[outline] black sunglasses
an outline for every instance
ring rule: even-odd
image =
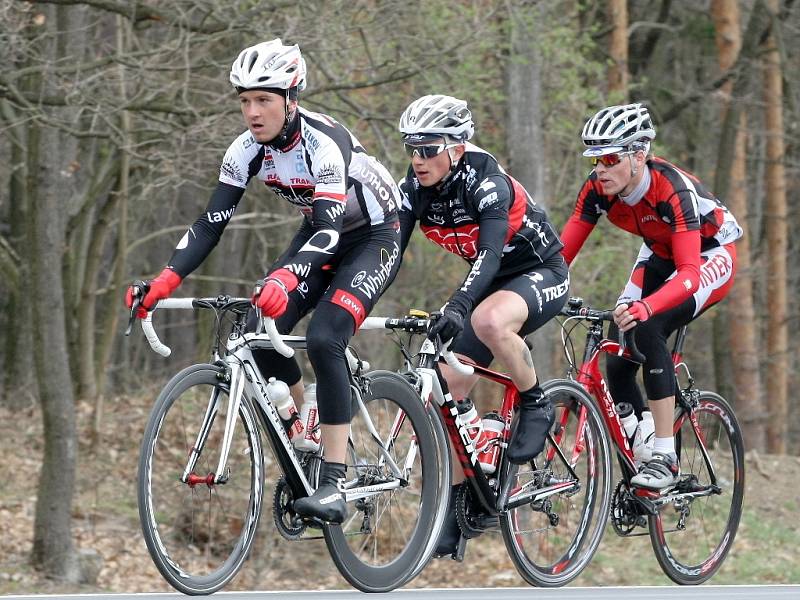
[[[422,145],[404,144],[405,151],[408,156],[413,158],[416,153],[421,159],[429,159],[441,154],[444,150],[455,146],[457,144],[449,144],[442,142],[443,143],[436,144]]]

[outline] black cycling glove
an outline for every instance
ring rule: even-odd
[[[431,326],[428,332],[428,338],[432,340],[438,335],[442,343],[445,344],[454,339],[460,334],[464,327],[464,319],[469,310],[464,304],[460,297],[454,296],[445,305],[442,309],[442,314]]]

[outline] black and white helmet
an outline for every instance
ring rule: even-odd
[[[281,39],[277,38],[244,49],[233,63],[230,73],[230,81],[234,87],[243,89],[274,88],[285,90],[296,88],[301,92],[306,86],[306,64],[297,45],[287,46],[282,44]]]
[[[437,135],[448,136],[452,141],[463,142],[469,140],[475,131],[471,113],[467,107],[466,101],[444,95],[426,95],[416,100],[409,105],[401,116],[398,127],[399,131],[406,136],[426,136]]]
[[[641,149],[649,149],[649,143],[655,138],[656,134],[649,112],[640,102],[626,105],[611,106],[601,110],[588,120],[583,129],[582,134],[583,143],[587,146],[584,156],[596,156],[626,150],[638,141]]]

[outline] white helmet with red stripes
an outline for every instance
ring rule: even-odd
[[[297,45],[287,46],[282,44],[281,39],[277,38],[244,49],[233,63],[230,73],[230,81],[235,88],[242,89],[275,88],[285,90],[289,90],[296,87],[299,92],[306,88],[306,64]]]

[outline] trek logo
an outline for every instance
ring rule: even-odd
[[[449,409],[451,414],[454,418],[455,425],[461,438],[465,448],[469,455],[470,462],[475,465],[477,461],[477,453],[469,434],[466,425],[459,414],[454,402],[453,406]]]
[[[480,274],[480,269],[482,264],[482,260],[486,257],[487,250],[482,250],[478,255],[460,290],[460,291],[467,292],[469,287],[475,278]]]
[[[227,222],[233,215],[235,211],[235,207],[227,210],[221,211],[207,212],[206,214],[208,221],[212,223]]]
[[[560,297],[567,293],[569,289],[570,283],[568,276],[567,279],[562,283],[558,285],[545,288],[541,291],[544,293],[545,299],[548,302]]]
[[[363,271],[358,273],[351,282],[352,287],[359,290],[363,294],[370,299],[381,291],[391,273],[400,253],[399,245],[395,241],[391,254],[386,248],[381,249],[381,256],[380,263],[376,269],[374,269],[372,274],[367,274]],[[360,281],[357,285],[353,285],[358,278]],[[365,277],[360,277],[363,272]]]

